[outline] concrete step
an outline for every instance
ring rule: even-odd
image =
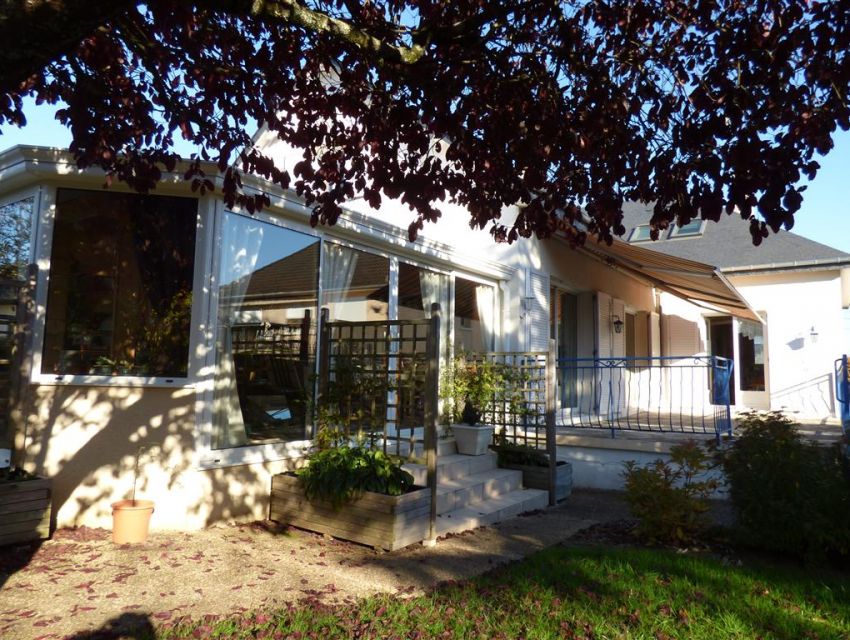
[[[437,536],[466,531],[505,520],[525,512],[545,508],[548,504],[548,493],[542,490],[528,489],[519,489],[500,496],[494,497],[476,504],[452,510],[438,516],[437,523]]]
[[[403,457],[408,457],[411,449],[410,440],[402,439],[398,444],[394,438],[388,438],[386,443],[387,447],[387,452],[392,455],[399,455]],[[455,454],[457,453],[456,443],[454,437],[440,437],[437,442],[437,453],[438,457]],[[413,453],[414,457],[419,459],[425,457],[424,443],[420,440],[415,440],[413,448]],[[379,440],[376,446],[383,449],[383,441]]]
[[[508,469],[493,469],[452,480],[447,480],[438,484],[437,491],[437,513],[442,514],[453,510],[478,504],[484,501],[502,496],[522,488],[522,472]]]
[[[479,456],[471,456],[456,454],[440,455],[437,459],[437,478],[438,486],[442,483],[497,468],[497,455],[491,451]],[[415,483],[422,486],[427,484],[427,469],[424,464],[414,463],[407,463],[402,466],[414,476]]]

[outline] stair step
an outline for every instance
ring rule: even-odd
[[[530,489],[520,489],[503,495],[486,500],[474,505],[456,509],[438,516],[437,523],[437,536],[443,536],[450,533],[458,533],[505,520],[525,512],[545,508],[548,503],[548,493],[542,490]]]
[[[456,443],[454,437],[437,438],[437,453],[438,457],[455,454],[457,453]],[[387,440],[387,452],[392,455],[399,455],[403,457],[409,456],[410,450],[410,441],[403,439],[398,444],[398,451],[396,448],[397,444],[395,440],[391,438]],[[413,453],[414,457],[420,458],[424,458],[425,454],[424,443],[420,440],[414,441]],[[383,448],[383,442],[379,441],[377,445],[379,448]]]
[[[438,456],[437,461],[437,479],[438,485],[446,481],[453,480],[466,476],[497,468],[497,455],[493,452],[489,452],[480,456],[470,456],[458,454],[453,454]],[[423,487],[427,482],[427,468],[424,464],[412,463],[407,463],[402,466],[414,476],[415,483]]]
[[[522,472],[508,469],[493,469],[453,480],[449,480],[439,483],[437,489],[437,513],[442,514],[457,509],[473,505],[520,489],[522,481]]]

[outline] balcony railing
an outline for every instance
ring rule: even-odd
[[[601,429],[609,429],[613,438],[617,430],[696,433],[709,433],[718,436],[732,431],[730,404],[730,387],[733,363],[729,359],[713,356],[667,356],[663,357],[559,359],[557,375],[556,423],[559,427]]]

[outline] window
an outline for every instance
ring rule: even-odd
[[[187,376],[197,211],[197,201],[193,199],[60,189],[57,194],[41,373],[181,377]]]
[[[700,236],[703,233],[705,220],[695,219],[682,226],[675,225],[670,229],[669,238],[686,237]]]
[[[651,229],[650,225],[646,224],[647,225],[640,225],[634,228],[629,238],[629,242],[638,242],[647,241],[651,240]]]
[[[457,276],[455,283],[454,311],[455,319],[455,340],[458,348],[466,351],[481,352],[493,351],[494,345],[494,320],[495,288],[489,285],[477,283]]]
[[[765,391],[765,349],[762,323],[745,320],[740,320],[738,326],[739,351],[740,385],[742,391]]]
[[[26,278],[26,268],[30,261],[30,248],[32,221],[35,200],[34,195],[8,204],[0,206],[0,278],[19,280]]]
[[[220,449],[289,440],[302,440],[308,437],[307,413],[312,400],[318,291],[319,241],[316,237],[227,212],[223,216],[219,265],[217,361],[214,400],[213,449]]]
[[[322,283],[323,294],[322,307],[329,308],[329,317],[331,321],[351,321],[388,320],[389,298],[389,262],[387,258],[331,243],[326,241],[323,252]]]

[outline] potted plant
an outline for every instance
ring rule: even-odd
[[[482,455],[486,453],[494,435],[494,426],[480,423],[485,412],[504,383],[503,373],[497,365],[485,359],[471,359],[464,353],[455,358],[447,368],[442,387],[447,406],[446,411],[453,421],[451,428],[456,441],[458,453],[466,455]]]
[[[510,442],[503,433],[497,437],[496,442],[492,447],[498,455],[498,467],[522,471],[523,477],[523,487],[544,490],[549,490],[550,475],[550,466],[549,455],[545,452],[529,445]],[[563,500],[571,494],[572,484],[572,469],[570,463],[564,460],[556,460],[556,471],[555,496],[557,501]]]
[[[150,520],[154,511],[155,503],[149,500],[140,500],[136,498],[136,489],[140,456],[146,447],[139,447],[136,453],[134,471],[134,477],[132,495],[131,500],[121,500],[112,504],[113,526],[113,543],[118,544],[125,544],[142,543],[146,541],[148,535]]]
[[[11,456],[9,449],[0,449],[0,524],[0,545],[18,543],[48,538],[50,531],[51,502],[50,493],[50,481],[19,468],[9,466]]]

